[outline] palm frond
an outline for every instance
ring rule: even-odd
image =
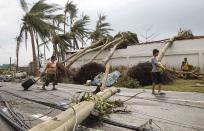
[[[22,11],[28,12],[28,5],[25,0],[20,0],[20,4],[22,9],[24,10]]]
[[[57,14],[59,15],[56,15],[52,18],[53,20],[57,25],[58,26],[62,23],[64,23],[64,18],[66,17],[62,14]]]
[[[90,38],[94,41],[98,40],[99,38],[106,37],[110,32],[110,31],[114,30],[110,28],[110,23],[104,21],[106,21],[106,16],[104,15],[99,14],[98,19],[97,23],[96,21],[96,26],[94,31],[91,33]]]
[[[76,17],[78,12],[77,5],[72,3],[74,2],[72,1],[68,2],[70,1],[68,1],[65,6],[65,11],[63,12],[68,12],[70,16],[71,22],[73,19],[74,18]]]
[[[45,3],[45,0],[38,0],[40,1],[36,2],[30,10],[29,12],[31,13],[40,12],[48,13],[52,13],[60,9],[62,9],[56,4],[49,4]]]

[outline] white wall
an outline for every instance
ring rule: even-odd
[[[184,57],[187,57],[190,64],[201,68],[201,71],[204,72],[204,38],[200,39],[186,40],[175,41],[172,46],[167,51],[162,61],[162,63],[172,67],[179,68],[180,68],[182,62]],[[135,65],[141,62],[145,62],[149,60],[152,56],[152,50],[156,48],[160,50],[164,47],[164,43],[154,43],[152,44],[146,44],[142,45],[128,46],[127,49],[120,49],[116,51],[111,60],[111,65],[116,66],[122,65],[131,67],[129,66]],[[94,52],[88,54],[84,56],[74,64],[73,63],[72,67],[79,67],[87,63],[88,61],[96,52]],[[110,51],[111,50],[106,50],[99,56],[97,58],[96,62],[100,62],[107,56]]]

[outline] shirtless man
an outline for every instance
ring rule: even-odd
[[[57,83],[56,73],[57,71],[57,62],[55,56],[53,56],[52,55],[51,60],[47,65],[44,71],[46,74],[46,78],[45,82],[42,87],[43,90],[46,90],[45,86],[48,86],[51,81],[53,83],[53,87],[52,90],[56,90],[55,86]]]

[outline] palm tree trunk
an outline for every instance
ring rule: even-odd
[[[105,59],[103,63],[105,66],[111,58],[115,52],[118,46],[123,43],[123,40],[120,41],[120,42],[115,45],[110,53]]]
[[[175,40],[175,37],[174,37],[170,39],[165,45],[162,50],[159,54],[157,58],[158,58],[158,61],[161,61],[164,56],[164,55],[168,48],[172,45]]]
[[[105,89],[107,81],[108,75],[110,71],[110,64],[108,62],[106,65],[106,68],[104,76],[102,81],[102,85],[100,89],[101,89],[102,92],[104,89]]]
[[[37,61],[36,50],[34,38],[34,33],[32,29],[30,28],[29,27],[29,31],[31,38],[32,49],[33,57],[33,64],[34,76],[38,76],[39,74],[38,66]]]
[[[17,40],[16,54],[16,61],[17,59],[16,68],[16,73],[18,71],[19,63],[19,53],[20,41]]]
[[[74,44],[75,48],[76,46],[76,49],[79,49],[79,46],[76,38],[75,35],[73,40]]]
[[[93,62],[94,59],[98,57],[96,56],[98,56],[106,49],[112,45],[119,42],[120,40],[121,42],[121,38],[117,39],[109,43],[104,46],[93,56],[89,62],[89,63]]]
[[[16,72],[18,72],[19,62],[19,57],[17,52],[16,57],[17,61],[16,66]]]
[[[53,54],[52,55],[56,57],[58,60],[59,62],[59,57],[58,52],[57,45],[53,43]]]
[[[66,34],[66,21],[67,13],[65,11],[64,22],[64,34]]]
[[[77,61],[75,60],[77,56],[92,48],[93,48],[99,45],[103,40],[102,39],[93,44],[90,44],[92,45],[88,47],[83,49],[84,50],[82,50],[78,52],[75,53],[77,54],[72,56],[75,56],[71,58],[73,59],[70,60],[70,58],[68,58],[61,63],[63,63],[68,61],[75,61],[73,62]]]
[[[80,54],[78,54],[73,58],[75,59],[70,60],[70,63],[65,67],[69,69],[73,63],[74,63],[80,58],[86,54],[90,53],[91,52],[96,51],[102,48],[103,46],[104,45],[98,47],[91,49],[90,49]]]
[[[39,69],[41,67],[40,58],[40,52],[39,45],[38,36],[36,32],[35,31],[35,36],[37,48],[37,52],[38,54],[37,55],[38,59]]]
[[[19,55],[18,57],[19,53],[19,44],[17,42],[16,53],[16,72],[18,72],[18,61]]]
[[[91,101],[83,101],[77,104],[72,106],[72,108],[70,108],[65,111],[64,111],[55,117],[58,120],[55,120],[51,119],[33,127],[27,131],[49,131],[53,130],[58,131],[72,131],[76,124],[80,124],[83,121],[89,116],[91,112],[94,108],[96,103],[100,100],[105,100],[107,99],[118,92],[120,91],[116,88],[112,87],[105,90],[104,91],[92,96],[91,99],[94,99]],[[73,109],[76,112],[74,113],[73,114]],[[77,119],[77,123],[76,121]],[[85,86],[84,87],[85,89]]]
[[[46,61],[46,45],[44,45],[44,65]]]

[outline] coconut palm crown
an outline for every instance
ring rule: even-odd
[[[52,24],[52,19],[53,19],[55,15],[53,13],[58,10],[61,9],[55,4],[49,4],[45,3],[45,0],[40,0],[37,2],[33,4],[31,8],[29,8],[28,3],[24,0],[20,0],[21,7],[25,14],[24,15],[22,19],[22,25],[19,36],[22,40],[22,37],[25,37],[26,48],[27,47],[27,43],[28,35],[28,33],[31,39],[32,50],[33,60],[33,65],[34,75],[38,75],[39,71],[38,69],[38,65],[36,53],[36,41],[35,37],[38,36],[43,41],[45,41],[50,38],[54,30],[58,30],[60,29]]]

